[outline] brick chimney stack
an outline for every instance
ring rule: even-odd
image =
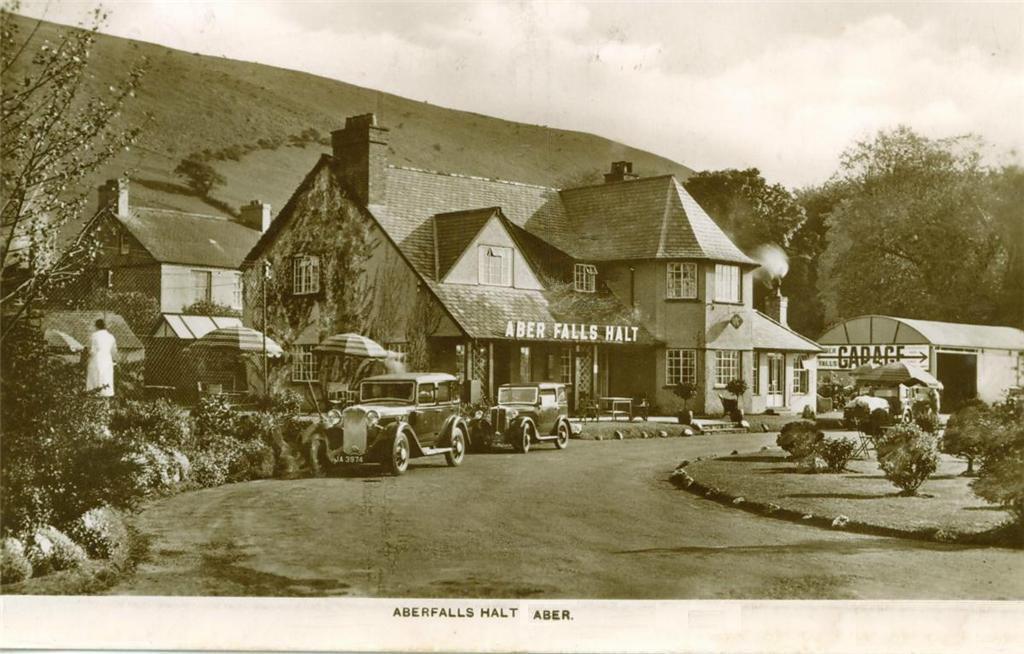
[[[355,193],[359,201],[366,205],[377,205],[385,203],[386,193],[386,174],[388,139],[389,129],[377,126],[375,114],[370,113],[346,118],[345,127],[332,132],[332,143],[333,155],[337,173]]]
[[[629,161],[616,161],[611,164],[610,172],[604,175],[605,183],[618,182],[628,180],[636,179],[640,176],[633,173],[633,164]]]
[[[776,285],[774,293],[767,296],[765,300],[765,312],[770,318],[783,325],[788,327],[788,298],[782,295],[780,286]]]
[[[98,187],[98,211],[110,206],[117,216],[127,216],[130,208],[129,201],[129,181],[127,177],[120,177],[122,178],[108,180],[102,185]]]
[[[270,203],[264,203],[258,200],[252,200],[251,202],[240,207],[238,222],[243,225],[252,229],[258,230],[262,233],[266,232],[272,222],[271,207]]]

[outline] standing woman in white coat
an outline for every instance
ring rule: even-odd
[[[114,397],[114,359],[117,354],[117,346],[115,337],[107,330],[104,319],[98,319],[95,323],[96,330],[92,334],[90,338],[86,385],[86,391],[99,390],[99,395],[103,397]]]

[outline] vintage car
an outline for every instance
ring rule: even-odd
[[[459,382],[454,376],[443,373],[403,373],[373,376],[362,381],[358,388],[358,402],[341,410],[333,409],[323,418],[310,442],[310,456],[316,470],[334,465],[379,463],[391,474],[400,475],[406,471],[412,458],[443,454],[449,466],[457,466],[463,461],[468,445],[469,431],[465,419],[460,416]]]
[[[488,411],[477,411],[470,421],[470,432],[474,449],[485,449],[493,445],[510,444],[517,452],[526,453],[534,443],[553,442],[559,450],[567,447],[571,432],[568,416],[567,396],[565,384],[550,382],[530,382],[503,385],[498,388],[497,404]]]

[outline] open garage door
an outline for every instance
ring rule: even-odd
[[[936,356],[937,366],[937,377],[944,387],[941,411],[945,413],[953,412],[965,402],[977,396],[977,355],[973,353],[962,353],[938,352]]]

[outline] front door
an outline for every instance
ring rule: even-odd
[[[779,408],[785,406],[784,387],[784,374],[785,370],[784,355],[780,353],[766,353],[768,373],[768,381],[766,406],[770,408]]]

